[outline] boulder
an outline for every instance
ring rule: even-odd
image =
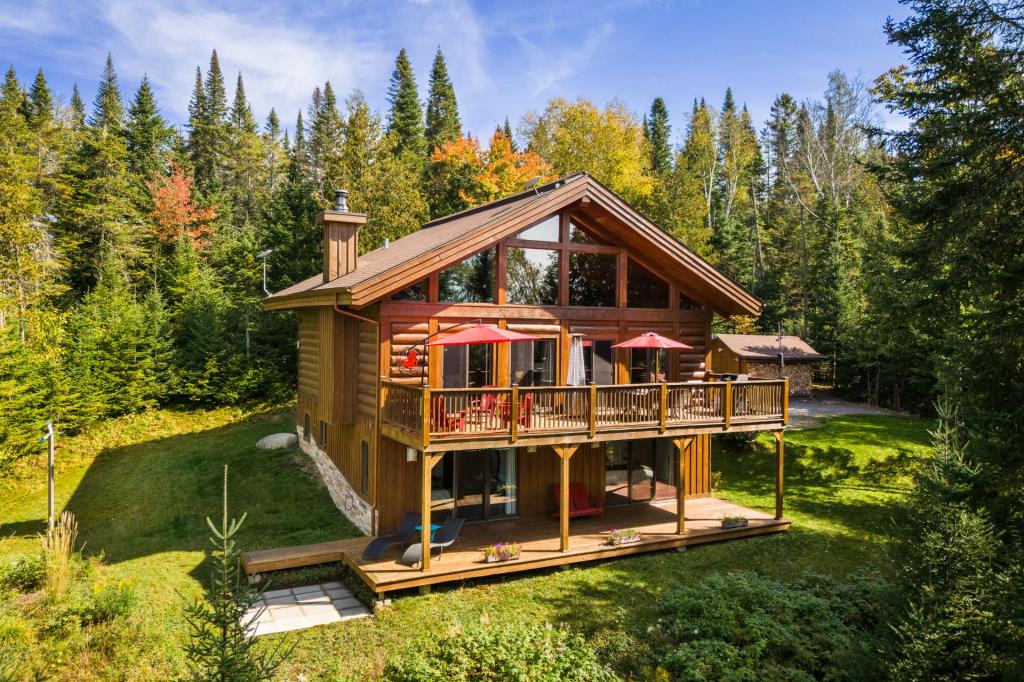
[[[279,449],[293,447],[298,444],[298,439],[295,433],[277,433],[266,436],[257,442],[256,447],[262,449]]]

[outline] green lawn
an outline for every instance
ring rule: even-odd
[[[928,422],[911,418],[861,416],[834,419],[817,428],[787,433],[786,514],[794,523],[790,533],[696,548],[689,551],[652,554],[583,567],[440,589],[427,596],[411,594],[397,598],[393,607],[374,618],[318,628],[302,633],[284,674],[301,672],[309,679],[372,679],[388,658],[425,643],[454,624],[512,619],[563,623],[586,634],[607,660],[615,662],[630,649],[630,635],[644,631],[653,600],[666,587],[696,581],[717,570],[750,569],[779,580],[793,580],[807,569],[842,576],[869,564],[886,571],[885,548],[899,521],[898,499],[906,492],[915,458],[926,452]],[[287,413],[255,414],[221,408],[209,411],[159,411],[105,425],[87,436],[69,440],[60,454],[59,502],[77,514],[87,554],[103,553],[111,577],[133,579],[144,601],[133,618],[131,639],[106,643],[101,655],[79,653],[79,666],[62,666],[68,679],[120,679],[117,668],[130,661],[129,679],[165,679],[180,669],[181,595],[196,595],[205,581],[206,530],[203,517],[218,513],[222,464],[230,465],[232,510],[249,514],[241,536],[242,547],[268,547],[340,538],[357,532],[335,510],[325,490],[310,477],[305,457],[294,452],[260,452],[252,446],[262,435],[292,428]],[[712,468],[722,472],[721,496],[748,506],[770,509],[774,503],[772,446],[768,435],[752,444],[716,442]],[[0,483],[0,537],[0,562],[37,550],[35,535],[44,525],[46,497],[43,476]],[[278,584],[313,579],[325,571],[278,577]]]

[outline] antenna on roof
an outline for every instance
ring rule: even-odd
[[[541,180],[543,176],[535,176],[527,181],[524,185],[524,190],[534,189],[533,190],[536,196],[539,196],[539,191],[537,190],[537,186]]]

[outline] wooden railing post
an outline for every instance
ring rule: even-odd
[[[782,407],[782,420],[784,425],[788,425],[789,417],[789,407],[788,403],[789,389],[789,378],[784,378],[783,384]]]
[[[774,435],[776,442],[775,483],[775,518],[780,521],[783,517],[784,463],[784,431],[775,431]]]
[[[519,407],[519,389],[518,385],[512,385],[511,398],[510,415],[511,419],[510,428],[510,438],[512,442],[516,442],[518,435]]]
[[[660,387],[659,425],[660,431],[662,433],[666,432],[667,424],[667,408],[668,388],[666,382],[661,382]]]
[[[726,381],[725,383],[723,405],[724,427],[727,431],[730,427],[732,412],[732,381]]]
[[[588,427],[590,438],[594,438],[596,434],[596,430],[598,393],[596,384],[591,383],[589,387]]]
[[[423,448],[425,451],[430,441],[431,421],[430,388],[424,385],[422,392],[421,436]]]
[[[387,417],[387,403],[389,386],[384,377],[381,377],[380,386],[380,407]]]

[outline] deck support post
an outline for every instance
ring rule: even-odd
[[[775,483],[775,519],[779,520],[783,519],[783,485],[784,463],[784,431],[780,431],[773,432],[776,442]]]
[[[560,459],[560,477],[559,514],[560,536],[560,552],[567,552],[569,548],[569,495],[570,461],[572,456],[578,449],[579,445],[570,445],[568,446],[553,446],[553,449]]]
[[[430,567],[431,505],[431,474],[433,467],[443,458],[443,453],[437,453],[421,452],[421,538],[422,556],[420,570],[426,572]]]
[[[677,453],[677,474],[676,478],[677,500],[677,534],[681,535],[685,535],[685,502],[686,490],[688,481],[687,478],[686,455],[687,451],[696,439],[693,436],[678,438],[673,440]]]

